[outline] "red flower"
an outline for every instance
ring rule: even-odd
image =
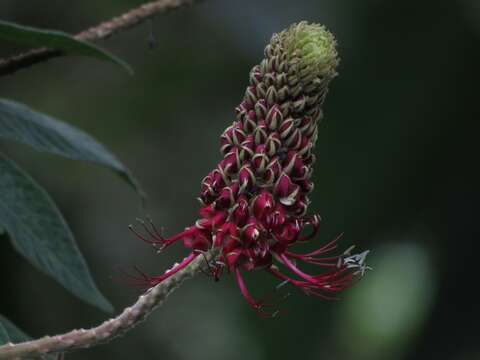
[[[309,202],[308,195],[313,189],[311,178],[315,157],[312,151],[317,138],[317,125],[322,116],[321,108],[331,79],[336,75],[335,68],[338,62],[332,35],[321,26],[300,23],[273,37],[265,52],[265,59],[250,72],[250,82],[243,100],[236,110],[237,118],[220,136],[220,148],[224,157],[213,171],[203,179],[200,194],[201,207],[196,223],[175,236],[164,238],[154,228],[148,229],[151,239],[139,236],[159,248],[163,249],[180,240],[192,251],[185,259],[161,276],[144,278],[149,286],[154,286],[185,267],[204,252],[213,247],[220,249],[219,258],[209,267],[217,280],[224,267],[234,275],[242,294],[250,306],[265,314],[266,303],[256,300],[250,295],[242,276],[242,271],[265,270],[284,283],[290,283],[308,295],[328,298],[351,285],[355,276],[366,271],[365,258],[368,252],[352,255],[347,252],[340,255],[329,255],[337,246],[338,238],[309,253],[299,254],[291,250],[296,243],[310,241],[316,236],[321,217],[306,215]],[[301,270],[297,261],[319,266],[323,271],[312,276]],[[304,230],[311,227],[310,234],[304,236]]]

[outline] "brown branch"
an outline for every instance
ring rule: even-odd
[[[103,39],[107,38],[133,27],[158,14],[179,8],[193,3],[200,0],[157,0],[142,5],[137,8],[131,10],[122,15],[81,32],[74,36],[76,39],[89,41]],[[0,59],[0,76],[12,74],[19,70],[49,59],[63,55],[61,51],[53,49],[40,48],[16,55],[4,59]]]
[[[83,329],[73,330],[64,334],[53,336],[48,336],[38,339],[15,344],[10,343],[0,346],[0,360],[30,358],[43,358],[48,354],[55,354],[80,349],[88,348],[97,345],[107,343],[119,336],[127,332],[143,321],[157,308],[161,306],[171,292],[180,286],[182,282],[194,276],[201,271],[205,271],[208,262],[212,261],[218,254],[218,250],[212,250],[205,253],[204,256],[199,256],[190,264],[140,296],[136,303],[126,308],[117,316],[91,329]]]

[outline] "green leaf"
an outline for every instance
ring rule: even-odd
[[[80,55],[92,57],[102,60],[105,60],[119,65],[132,75],[134,70],[125,62],[112,54],[92,44],[82,40],[77,39],[71,35],[64,32],[53,30],[40,29],[0,20],[0,39],[18,44],[39,47],[45,47],[57,50],[70,55]]]
[[[112,307],[99,291],[94,283],[87,266],[68,226],[59,211],[50,197],[32,178],[0,153],[0,226],[4,228],[9,236],[15,249],[24,256],[35,266],[42,271],[51,276],[71,292],[83,300],[106,311],[112,311]]]
[[[6,343],[10,341],[6,330],[0,320],[0,345],[6,344]]]
[[[0,314],[0,346],[8,342],[16,343],[30,340],[31,338],[22,331],[16,327],[13,323],[6,318]]]
[[[37,112],[22,104],[10,100],[0,99],[0,139],[10,140],[22,143],[30,146],[38,151],[51,153],[75,160],[82,160],[99,164],[109,168],[117,173],[136,189],[137,193],[144,199],[145,195],[138,182],[131,174],[129,170],[107,149],[93,138],[79,129],[41,113]]]

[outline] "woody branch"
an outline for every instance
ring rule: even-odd
[[[103,39],[110,37],[135,26],[153,17],[158,14],[173,10],[193,3],[201,0],[159,0],[146,3],[106,22],[101,23],[77,34],[75,38],[79,40],[91,41]],[[12,74],[21,69],[29,67],[37,63],[45,61],[52,58],[62,56],[62,52],[56,49],[38,48],[6,58],[0,60],[0,76]]]

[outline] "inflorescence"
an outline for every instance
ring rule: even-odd
[[[144,225],[147,237],[130,228],[141,238],[161,250],[179,241],[192,250],[184,260],[160,276],[142,278],[147,286],[154,286],[187,266],[196,258],[213,247],[219,249],[220,255],[208,268],[217,280],[224,268],[234,275],[243,296],[249,305],[261,313],[269,315],[276,314],[266,311],[267,303],[252,298],[246,286],[241,272],[264,269],[285,284],[290,283],[308,295],[326,298],[349,287],[357,275],[362,276],[369,267],[364,263],[368,251],[352,255],[349,250],[339,255],[330,255],[337,246],[338,238],[309,253],[292,252],[292,245],[309,241],[317,235],[321,218],[317,215],[306,215],[309,202],[308,194],[314,189],[311,179],[315,157],[313,149],[317,139],[318,125],[323,116],[321,108],[328,90],[329,83],[337,74],[335,69],[338,64],[335,39],[323,26],[301,22],[278,34],[274,34],[265,51],[265,58],[251,70],[249,81],[243,100],[236,109],[236,120],[221,134],[219,146],[224,158],[202,181],[199,199],[202,205],[197,222],[175,236],[165,238],[152,224]],[[310,275],[299,269],[298,262],[312,264],[324,269],[320,274]]]

